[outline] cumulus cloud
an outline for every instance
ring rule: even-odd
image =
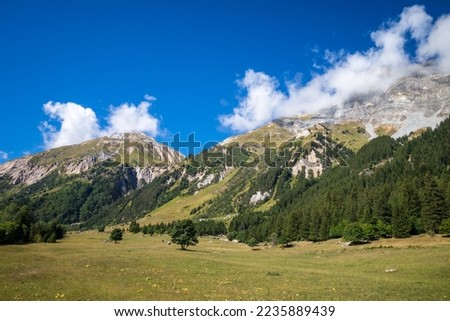
[[[447,39],[450,32],[450,16],[443,16],[433,25],[433,19],[425,11],[425,7],[416,5],[411,7],[405,8],[397,20],[389,22],[370,34],[375,46],[363,52],[346,53],[343,49],[336,53],[325,51],[325,58],[331,66],[324,69],[322,73],[314,76],[305,86],[297,82],[286,83],[287,91],[282,91],[277,80],[269,75],[251,70],[247,70],[243,79],[238,81],[238,86],[246,92],[245,96],[240,98],[238,106],[234,108],[232,114],[218,116],[219,120],[223,126],[239,132],[253,129],[266,123],[275,118],[284,117],[316,112],[324,108],[340,104],[354,96],[384,91],[395,81],[401,77],[417,73],[450,72],[450,43]],[[415,45],[417,50],[412,56],[406,52],[405,45],[407,41],[412,41]]]
[[[105,130],[109,133],[134,132],[145,132],[152,136],[156,136],[158,134],[159,120],[150,114],[149,110],[151,103],[156,98],[146,95],[147,101],[143,101],[137,106],[127,103],[125,103],[117,107],[112,106],[110,110],[110,115],[108,118],[109,127]]]
[[[39,127],[44,139],[44,144],[46,148],[52,148],[79,143],[88,140],[114,133],[131,132],[143,132],[153,136],[157,136],[159,132],[159,120],[149,113],[149,109],[155,98],[147,95],[145,97],[146,101],[141,102],[138,106],[128,103],[124,103],[117,107],[111,106],[109,114],[107,117],[107,126],[102,128],[99,124],[96,114],[91,108],[82,106],[72,102],[63,103],[51,101],[45,104],[43,108],[45,113],[49,116],[50,120],[41,123]],[[60,124],[58,129],[54,124],[55,122]]]
[[[73,144],[88,140],[99,136],[101,132],[95,112],[90,108],[86,108],[78,104],[72,102],[64,103],[50,101],[44,105],[44,111],[51,119],[61,123],[60,129],[58,129],[47,121],[41,124],[40,129],[43,135],[45,146],[50,148]]]
[[[235,108],[232,115],[225,116],[221,116],[220,120],[223,125],[237,131],[244,130],[249,130],[254,128],[268,120],[273,118],[273,114],[279,105],[283,104],[286,98],[284,94],[276,90],[278,83],[276,79],[260,72],[255,72],[252,70],[248,70],[242,80],[238,81],[238,86],[246,90],[247,92],[247,96],[241,100],[239,106]]]
[[[436,71],[446,73],[450,73],[450,43],[449,39],[450,29],[450,15],[445,15],[438,19],[438,20],[434,25],[431,31],[424,44],[418,48],[418,54],[421,61],[429,61],[431,58],[435,63]]]

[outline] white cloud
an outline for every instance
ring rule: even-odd
[[[99,136],[101,132],[95,112],[91,108],[87,108],[72,102],[63,103],[50,101],[44,105],[44,111],[51,119],[61,123],[61,126],[59,130],[48,122],[41,123],[40,129],[43,135],[45,146],[50,148],[73,144],[88,140]]]
[[[255,72],[252,70],[248,70],[243,80],[238,81],[238,86],[247,91],[247,96],[240,101],[239,107],[235,108],[232,115],[222,116],[220,118],[222,125],[237,131],[244,130],[250,130],[267,121],[273,118],[273,113],[277,106],[281,105],[285,99],[284,95],[276,90],[278,84],[275,78],[271,77],[260,72]]]
[[[443,72],[450,72],[450,43],[447,39],[450,32],[450,16],[441,17],[433,26],[432,18],[425,12],[424,6],[413,6],[404,9],[397,21],[390,22],[370,35],[375,46],[363,52],[346,53],[343,49],[336,53],[325,50],[325,58],[331,67],[325,68],[324,72],[314,76],[310,82],[303,86],[295,82],[287,83],[287,92],[280,90],[276,79],[262,72],[247,71],[243,79],[238,82],[239,86],[246,90],[246,95],[239,100],[238,106],[234,108],[232,114],[219,116],[219,120],[223,126],[236,131],[247,131],[262,125],[275,118],[316,112],[323,108],[343,103],[353,96],[358,95],[384,91],[397,79],[414,73]],[[417,50],[415,57],[410,57],[404,48],[406,43],[409,39],[415,43]],[[426,63],[433,57],[436,68],[425,67]]]
[[[153,116],[149,114],[149,110],[153,97],[147,97],[145,98],[151,101],[143,101],[137,106],[131,104],[125,103],[117,107],[112,106],[110,110],[110,115],[108,118],[108,122],[109,126],[106,130],[108,134],[114,133],[131,132],[144,132],[154,136],[158,135],[159,125],[159,120]],[[147,98],[152,98],[151,100]]]
[[[0,150],[0,160],[7,160],[9,156],[8,153],[5,152]]]
[[[422,61],[426,61],[431,58],[435,58],[435,65],[437,72],[450,73],[450,43],[449,39],[450,31],[450,15],[445,15],[439,19],[434,25],[427,39],[425,44],[424,44],[418,48],[418,54]]]
[[[107,118],[108,125],[102,129],[99,123],[96,114],[91,108],[82,106],[72,102],[63,103],[57,102],[49,102],[44,105],[44,111],[50,117],[50,121],[43,122],[39,127],[44,139],[45,148],[52,148],[79,143],[88,140],[114,133],[129,132],[144,132],[155,137],[159,132],[159,121],[154,116],[150,115],[149,110],[151,103],[155,98],[145,94],[146,101],[141,102],[138,106],[129,103],[125,103],[117,107],[111,106],[109,114]],[[59,128],[51,123],[56,122],[61,124]]]

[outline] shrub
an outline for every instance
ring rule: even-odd
[[[111,232],[110,239],[116,243],[119,241],[123,239],[123,233],[121,229],[120,228],[116,228]]]
[[[232,231],[227,234],[227,239],[230,241],[232,241],[237,238],[237,233],[236,231]]]
[[[255,238],[250,238],[247,243],[247,245],[251,247],[255,247],[257,244],[257,242]]]
[[[450,236],[450,218],[444,219],[441,223],[439,230],[440,233],[446,235],[446,236]]]
[[[140,224],[135,221],[133,221],[130,223],[129,230],[130,232],[136,234],[142,231],[141,230]]]
[[[0,244],[12,244],[17,242],[20,238],[21,233],[21,229],[19,225],[17,223],[8,221],[0,223]]]
[[[345,240],[352,243],[353,244],[360,244],[367,243],[368,239],[363,227],[360,223],[350,223],[345,227],[344,231],[343,236]]]

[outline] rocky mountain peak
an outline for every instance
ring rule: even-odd
[[[450,115],[450,75],[420,75],[401,78],[387,89],[386,92],[355,96],[340,106],[331,106],[313,115],[300,117],[291,117],[279,119],[273,122],[298,135],[308,128],[319,123],[324,123],[330,125],[340,124],[348,122],[359,122],[364,126],[366,131],[372,138],[382,135],[389,135],[395,138],[407,135],[419,129],[429,127],[433,128]]]
[[[56,170],[61,174],[72,175],[86,172],[98,164],[105,163],[135,168],[138,178],[150,181],[169,168],[181,162],[185,158],[182,154],[158,142],[145,134],[137,133],[121,133],[84,142],[79,144],[61,147],[49,150],[33,155],[26,156],[0,165],[0,176],[8,176],[12,184],[18,184],[22,183],[29,185],[37,182]]]

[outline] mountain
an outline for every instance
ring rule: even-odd
[[[59,147],[34,155],[27,156],[0,165],[0,222],[2,214],[2,209],[25,205],[33,212],[34,220],[48,222],[55,219],[60,223],[78,226],[85,225],[91,227],[96,224],[105,224],[112,219],[104,213],[109,205],[127,194],[153,183],[157,185],[156,181],[170,171],[173,175],[173,171],[183,160],[185,156],[143,134],[127,133],[113,135],[96,139],[75,145]]]
[[[340,106],[332,106],[316,114],[278,119],[252,131],[232,137],[196,155],[187,157],[143,134],[117,134],[28,156],[0,165],[0,223],[15,220],[17,208],[25,206],[37,222],[59,222],[71,229],[87,229],[137,221],[142,225],[171,222],[179,219],[190,218],[198,222],[226,222],[231,233],[241,241],[268,240],[272,234],[280,236],[285,242],[299,239],[318,240],[342,236],[350,223],[358,223],[362,229],[399,235],[398,224],[400,211],[409,224],[404,235],[428,230],[437,231],[439,227],[423,224],[427,219],[421,215],[427,188],[437,194],[440,212],[447,213],[446,206],[450,204],[448,127],[450,111],[450,76],[434,75],[402,78],[383,93],[354,97]],[[405,199],[410,200],[404,186],[414,186],[415,197],[422,202],[414,211],[414,218],[405,213]],[[448,214],[437,214],[439,225]],[[428,127],[434,128],[445,121],[433,132]]]
[[[450,117],[433,129],[426,130],[419,136],[412,138],[404,137],[396,140],[388,136],[377,137],[362,147],[357,153],[348,155],[345,159],[345,165],[328,168],[319,178],[306,177],[304,173],[284,183],[285,190],[276,197],[276,203],[262,211],[250,208],[231,219],[228,231],[241,241],[248,242],[253,238],[257,241],[265,241],[275,238],[282,244],[288,244],[293,241],[302,240],[317,241],[342,237],[355,243],[366,242],[382,237],[405,237],[426,232],[431,233],[450,233],[450,139]]]
[[[405,77],[400,79],[388,88],[386,92],[352,97],[342,105],[329,107],[310,117],[290,118],[285,118],[274,121],[278,125],[300,136],[308,134],[307,129],[318,123],[330,125],[344,124],[350,122],[359,123],[372,138],[382,135],[387,135],[397,138],[411,133],[419,129],[429,127],[433,128],[450,115],[450,75],[435,75],[419,76],[413,77]]]
[[[106,163],[132,166],[136,172],[137,181],[143,179],[147,183],[166,170],[171,166],[180,162],[185,158],[182,154],[157,142],[144,134],[134,133],[116,134],[84,142],[80,144],[56,148],[34,155],[27,156],[0,165],[0,176],[7,176],[13,185],[20,184],[31,185],[41,180],[54,172],[63,175],[78,175],[87,172],[97,165]]]

